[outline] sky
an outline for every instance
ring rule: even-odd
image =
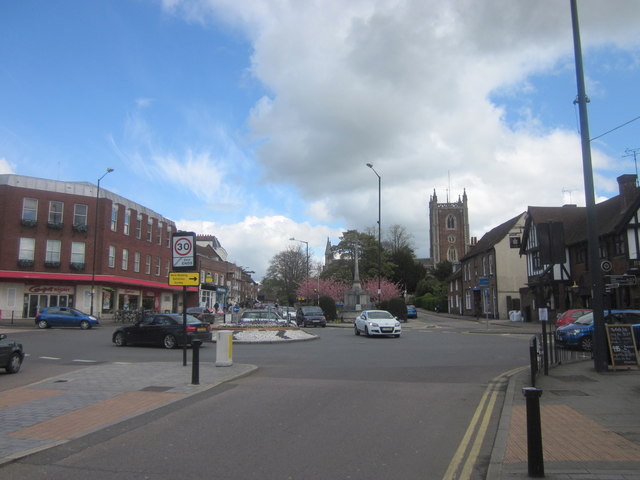
[[[289,247],[309,248],[312,264],[323,261],[327,238],[335,245],[346,229],[377,230],[379,173],[381,180],[381,220],[383,240],[390,226],[401,225],[410,234],[417,257],[429,257],[429,198],[435,191],[440,202],[457,199],[467,191],[471,235],[477,237],[533,206],[558,206],[569,203],[584,206],[585,201],[570,4],[569,0],[259,0],[3,0],[0,4],[0,173],[96,183],[108,167],[115,170],[101,180],[101,186],[175,221],[179,229],[217,236],[232,261],[262,278],[273,256]],[[596,198],[600,201],[618,194],[616,177],[636,173],[640,152],[640,25],[640,2],[633,0],[578,0]]]

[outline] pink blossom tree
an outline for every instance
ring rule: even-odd
[[[322,296],[327,296],[332,298],[337,303],[341,303],[344,299],[344,292],[350,288],[350,286],[336,280],[330,279],[308,278],[302,281],[297,291],[298,298],[303,298],[308,301],[317,302],[317,299]]]
[[[381,289],[380,299],[377,298],[378,284],[378,278],[373,278],[362,281],[362,285],[363,289],[368,290],[371,298],[373,302],[390,300],[391,298],[395,298],[401,296],[402,290],[400,286],[385,278],[380,278],[380,291]]]

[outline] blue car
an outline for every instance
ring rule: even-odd
[[[89,315],[70,307],[47,307],[40,310],[35,319],[35,323],[38,328],[43,329],[53,327],[79,327],[86,330],[99,325],[99,321],[97,317]]]
[[[413,305],[407,305],[407,318],[417,318],[417,311],[415,306]]]
[[[568,347],[577,347],[587,351],[591,351],[593,347],[593,334],[594,330],[593,319],[593,311],[578,318],[575,322],[557,329],[555,333],[556,342],[561,345]],[[637,343],[640,332],[640,310],[606,310],[604,314],[605,323],[618,324],[639,324],[633,326],[634,333]]]

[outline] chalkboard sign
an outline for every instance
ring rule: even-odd
[[[612,366],[614,368],[629,368],[638,366],[638,354],[633,333],[633,327],[630,325],[606,325],[606,329]]]

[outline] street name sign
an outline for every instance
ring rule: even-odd
[[[169,285],[174,286],[195,286],[199,285],[200,281],[200,277],[199,273],[195,272],[169,272]]]

